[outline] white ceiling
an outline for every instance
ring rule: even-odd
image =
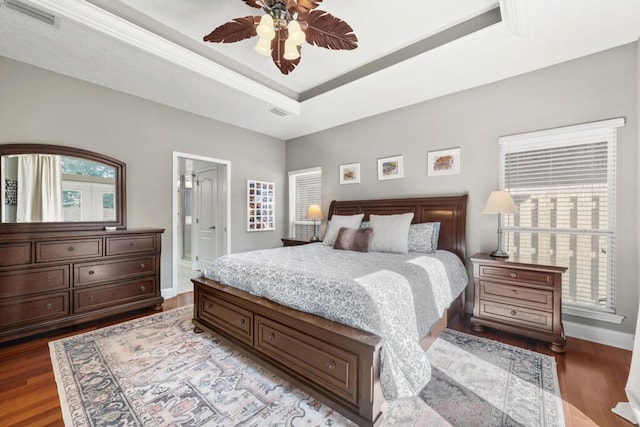
[[[269,59],[254,52],[255,39],[229,44],[203,43],[202,36],[232,18],[260,14],[260,10],[248,7],[242,0],[89,0],[28,0],[30,4],[56,15],[56,26],[48,25],[10,9],[0,0],[0,55],[282,139],[289,139],[430,99],[492,82],[638,40],[640,33],[640,0],[446,0],[406,0],[402,2],[324,0],[320,8],[350,23],[359,39],[359,48],[352,51],[331,51],[304,44],[300,65],[288,76],[282,75]],[[469,33],[469,29],[490,13],[499,4],[502,21]],[[275,107],[291,113],[280,118],[269,111]],[[391,10],[397,2],[401,10]]]

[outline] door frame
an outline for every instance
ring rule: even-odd
[[[173,297],[177,295],[177,276],[179,255],[178,252],[178,233],[179,229],[178,218],[178,208],[180,201],[177,182],[180,178],[179,167],[179,158],[203,161],[226,166],[226,210],[225,214],[226,232],[225,251],[227,254],[231,253],[231,161],[181,152],[172,151],[172,162],[173,166],[172,171],[172,244],[172,285],[171,289],[163,289],[163,297],[168,298]]]

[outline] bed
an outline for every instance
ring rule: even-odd
[[[194,280],[194,323],[196,331],[207,330],[223,336],[260,363],[360,425],[377,425],[380,421],[384,399],[380,377],[381,353],[385,340],[375,334],[285,306],[221,282],[201,277]],[[465,262],[465,249],[466,195],[454,196],[348,201],[332,201],[327,216],[330,221],[333,215],[364,214],[364,221],[368,220],[370,214],[383,215],[400,214],[410,212],[414,214],[412,223],[440,222],[438,249],[451,252]],[[456,314],[464,315],[464,292],[462,290],[422,341],[424,349],[436,338]],[[308,251],[322,252],[321,244],[306,245]]]

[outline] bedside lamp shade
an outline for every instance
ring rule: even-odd
[[[508,253],[502,249],[502,231],[500,227],[501,221],[500,214],[511,213],[517,213],[517,208],[512,199],[511,195],[506,191],[494,191],[490,193],[482,212],[484,214],[498,214],[498,248],[489,254],[495,257],[508,258]]]
[[[316,233],[317,223],[318,218],[320,221],[323,217],[322,211],[320,205],[310,205],[307,211],[306,219],[313,219],[314,223],[314,233],[310,240],[313,241],[320,241]]]

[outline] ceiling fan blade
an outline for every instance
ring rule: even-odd
[[[301,28],[305,31],[307,43],[320,47],[336,50],[352,50],[358,47],[358,40],[351,27],[344,21],[322,10],[313,10],[308,15],[305,22],[301,22]]]
[[[203,37],[203,41],[222,43],[231,43],[250,38],[257,35],[256,28],[260,21],[260,16],[248,16],[241,18],[236,18],[232,21],[226,23],[216,28],[209,34]]]
[[[248,6],[256,8],[261,8],[263,7],[259,4],[258,4],[256,0],[243,0]]]
[[[285,42],[288,36],[286,29],[275,33],[277,34],[272,41],[271,48],[272,46],[272,57],[275,64],[281,72],[281,73],[286,75],[292,72],[300,62],[300,57],[294,60],[288,60],[284,58],[285,46]]]
[[[303,16],[305,16],[312,10],[317,8],[322,1],[323,0],[298,0],[296,5],[291,9],[295,12]]]

